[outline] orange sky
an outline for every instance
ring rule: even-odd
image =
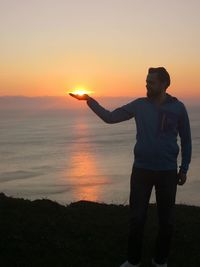
[[[200,1],[196,0],[187,1],[177,0],[162,1],[158,0],[147,1],[143,0],[70,0],[66,1],[60,0],[46,0],[42,1],[36,0],[24,1],[9,0],[0,2],[0,8],[1,12],[0,21],[1,40],[0,47],[0,95],[51,96],[62,96],[79,85],[95,92],[93,96],[134,96],[145,95],[145,81],[148,67],[165,66],[171,75],[172,81],[170,92],[175,95],[185,97],[200,97],[200,49],[200,36],[199,32],[200,22],[199,12],[200,8]]]

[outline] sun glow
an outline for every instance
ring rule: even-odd
[[[76,95],[80,95],[81,96],[85,94],[90,94],[94,92],[87,90],[84,88],[75,88],[75,89],[69,92],[70,93],[72,93]]]

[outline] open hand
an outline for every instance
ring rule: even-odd
[[[79,100],[88,100],[90,98],[89,95],[85,94],[81,95],[77,94],[69,93],[69,95]]]
[[[182,185],[185,184],[185,183],[187,179],[187,178],[186,174],[180,171],[179,170],[178,177],[178,183],[177,181],[178,185]]]

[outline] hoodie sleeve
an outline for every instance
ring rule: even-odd
[[[101,118],[104,122],[109,123],[118,123],[123,121],[128,120],[134,117],[135,113],[135,101],[133,101],[130,103],[116,109],[112,111],[107,110],[103,107],[95,100],[93,98],[89,98],[89,100],[87,100],[87,104],[94,113]]]
[[[181,156],[182,156],[180,169],[183,173],[187,173],[191,159],[192,150],[191,139],[191,133],[189,119],[187,111],[184,105],[183,106],[181,117],[179,123],[179,134],[181,141]]]

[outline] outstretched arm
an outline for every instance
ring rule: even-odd
[[[71,96],[79,100],[86,100],[88,105],[93,111],[96,115],[100,117],[104,122],[109,123],[116,123],[124,121],[132,118],[133,116],[134,118],[134,109],[132,103],[125,105],[112,111],[107,110],[103,107],[95,100],[86,94],[82,95],[77,95],[70,93]]]

